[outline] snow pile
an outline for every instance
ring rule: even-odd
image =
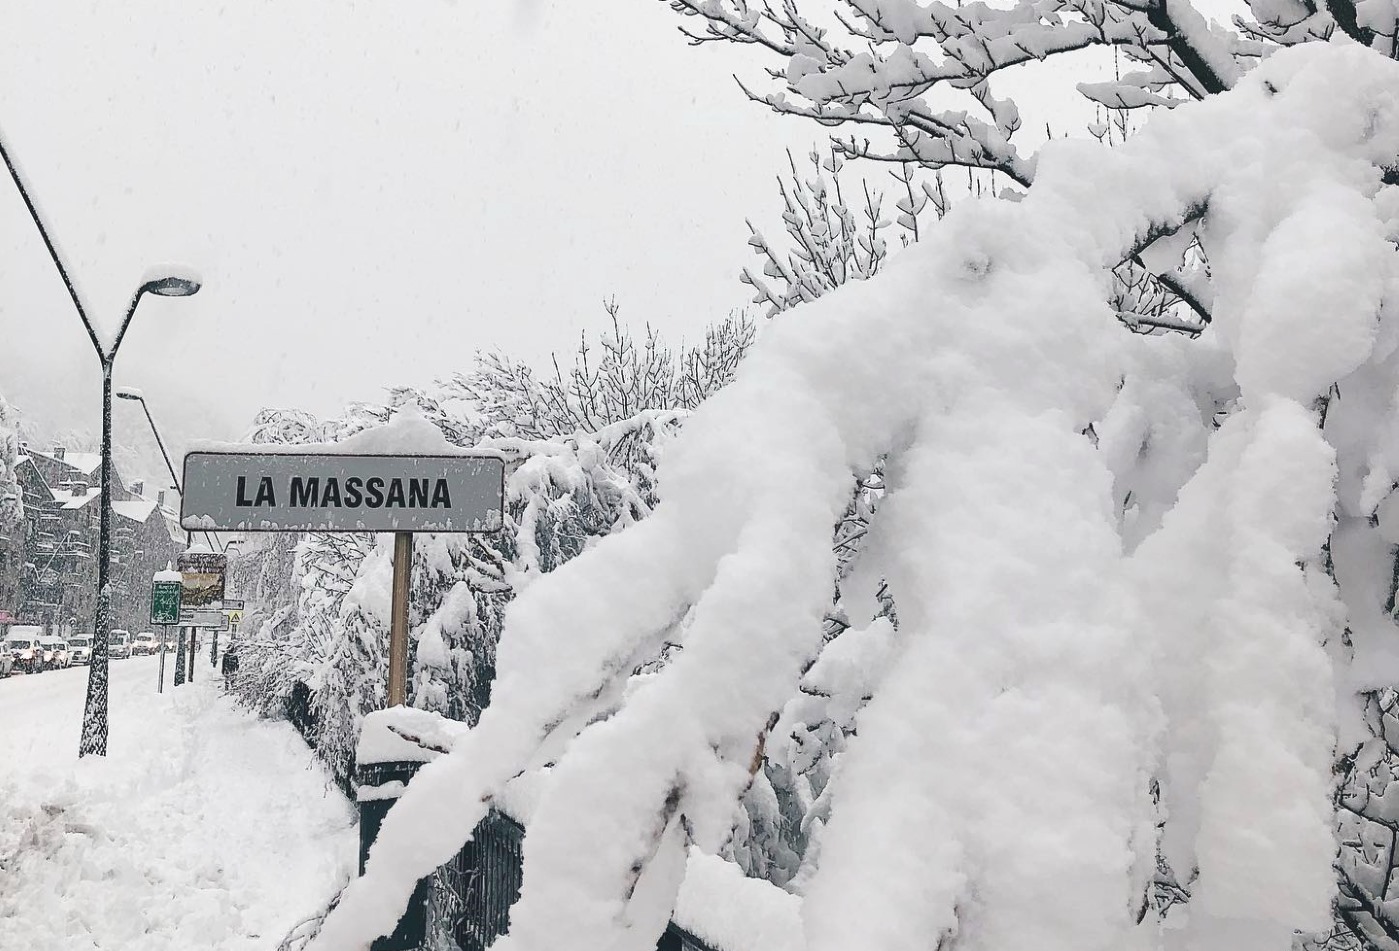
[[[829,534],[848,503],[851,475],[886,457],[888,495],[870,529],[866,572],[888,580],[900,617],[886,663],[874,655],[864,675],[873,693],[833,782],[829,821],[801,911],[811,951],[890,951],[935,946],[948,934],[969,951],[1120,951],[1158,946],[1159,923],[1146,909],[1159,851],[1183,882],[1199,869],[1187,914],[1169,919],[1171,947],[1285,951],[1294,931],[1326,927],[1333,888],[1330,753],[1336,724],[1331,669],[1344,616],[1323,555],[1337,503],[1362,519],[1389,493],[1373,473],[1399,473],[1394,441],[1380,425],[1320,429],[1317,411],[1334,383],[1390,413],[1397,379],[1390,226],[1376,212],[1381,168],[1399,154],[1399,65],[1359,49],[1318,44],[1273,55],[1227,93],[1158,117],[1120,149],[1057,141],[1042,151],[1036,185],[1022,202],[965,202],[879,278],[829,295],[770,328],[731,386],[700,407],[669,451],[661,475],[664,502],[650,518],[532,584],[508,609],[493,698],[478,726],[420,772],[387,820],[363,878],[353,884],[314,947],[357,949],[391,928],[416,879],[451,856],[513,775],[555,762],[530,821],[523,892],[499,951],[625,951],[652,947],[682,887],[689,844],[717,853],[777,720],[818,652],[835,569]],[[1200,213],[1215,291],[1213,341],[1199,370],[1170,378],[1192,356],[1173,349],[1147,360],[1105,304],[1108,267]],[[629,674],[669,641],[672,661],[628,690]],[[1160,467],[1133,464],[1153,451],[1157,432],[1174,458]]]
[[[155,657],[120,662],[111,669],[111,743],[107,757],[76,758],[76,745],[87,671],[74,669],[0,683],[0,892],[0,947],[38,951],[83,951],[91,949],[266,951],[303,919],[318,912],[354,870],[356,842],[353,812],[288,724],[257,720],[232,705],[213,682],[199,682],[157,695]]]

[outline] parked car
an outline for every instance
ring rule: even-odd
[[[36,637],[11,633],[4,643],[4,650],[11,656],[13,667],[28,673],[38,673],[44,669],[44,652]]]
[[[132,642],[131,650],[133,655],[148,655],[156,653],[159,648],[159,641],[154,633],[148,631],[137,634]]]
[[[123,629],[117,629],[109,631],[109,659],[125,659],[132,656],[132,649],[129,632]]]
[[[46,666],[51,669],[65,668],[71,665],[71,659],[68,644],[62,639],[55,636],[42,636],[38,639],[44,650]]]
[[[75,664],[89,664],[91,660],[91,640],[85,636],[69,638],[67,642],[70,650],[70,663]]]

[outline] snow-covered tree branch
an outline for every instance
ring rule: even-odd
[[[717,853],[731,840],[738,802],[754,785],[753,756],[806,716],[859,724],[827,786],[818,854],[801,875],[806,944],[812,951],[927,947],[1108,949],[1161,947],[1166,906],[1171,947],[1289,950],[1297,933],[1325,932],[1358,905],[1336,902],[1332,753],[1357,749],[1373,735],[1362,698],[1399,675],[1392,604],[1395,444],[1399,204],[1383,176],[1399,154],[1399,63],[1349,43],[1305,44],[1241,69],[1241,48],[1196,25],[1190,9],[1094,8],[1101,18],[1022,42],[1013,19],[1036,11],[860,3],[863,28],[876,41],[946,35],[960,53],[946,62],[839,52],[788,3],[780,11],[718,1],[693,6],[716,31],[792,58],[794,82],[829,109],[889,108],[935,76],[974,85],[1010,61],[1096,35],[1160,56],[1203,94],[1218,81],[1230,90],[1157,115],[1119,147],[1057,140],[1040,151],[1024,201],[963,201],[875,279],[851,284],[804,306],[800,320],[775,320],[731,384],[696,410],[665,454],[663,503],[646,519],[530,584],[506,610],[490,707],[447,755],[424,768],[389,815],[365,873],[327,920],[315,948],[360,948],[392,927],[417,878],[451,856],[513,776],[551,764],[525,840],[525,885],[501,951],[565,946],[586,951],[651,947],[674,900],[687,846]],[[1191,229],[1208,257],[1211,323],[1198,340],[1127,335],[1107,300],[1112,270]],[[857,565],[842,570],[830,534],[849,515],[851,478],[880,470],[885,483]],[[843,570],[842,599],[852,625],[831,637],[831,590]],[[886,617],[874,579],[884,579],[897,607],[897,629]],[[983,126],[987,160],[1017,166]],[[803,715],[802,697],[841,703]]]

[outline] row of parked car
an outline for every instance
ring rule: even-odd
[[[12,626],[0,647],[0,678],[15,672],[35,673],[89,663],[91,659],[91,638],[84,636],[73,636],[66,639],[44,634],[42,626]],[[116,629],[109,632],[108,651],[110,659],[124,659],[134,656],[157,653],[160,648],[160,638],[152,632],[142,632],[132,637],[126,630]],[[173,650],[175,646],[173,638],[168,644],[168,649]]]

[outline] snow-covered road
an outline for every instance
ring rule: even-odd
[[[0,948],[31,951],[271,949],[294,924],[321,908],[353,871],[355,856],[354,812],[288,724],[255,720],[225,697],[204,657],[196,670],[201,682],[156,694],[156,657],[116,661],[111,668],[111,731],[108,757],[77,760],[76,753],[87,672],[84,668],[0,679]]]

